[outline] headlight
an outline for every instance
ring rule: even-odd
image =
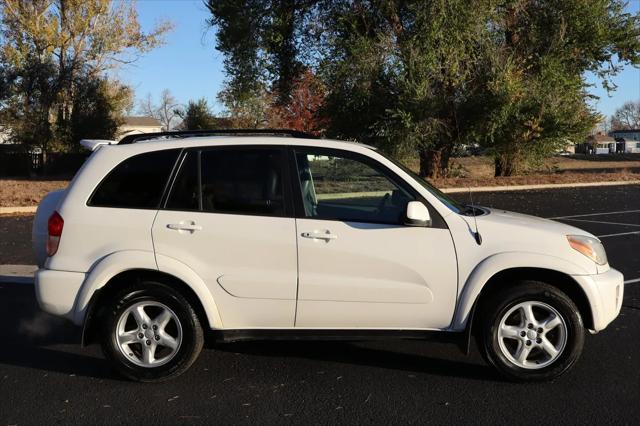
[[[600,265],[605,265],[607,262],[607,255],[601,242],[595,238],[585,236],[573,235],[567,235],[568,242],[573,249],[581,253],[595,262]]]

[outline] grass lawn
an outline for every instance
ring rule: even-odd
[[[627,154],[623,155],[603,155],[595,156],[577,155],[569,157],[557,156],[549,158],[537,167],[531,167],[522,171],[518,176],[494,178],[494,171],[493,158],[484,156],[452,158],[450,168],[450,177],[433,180],[433,184],[441,188],[460,187],[495,186],[520,185],[554,183],[599,182],[610,181],[631,181],[640,180],[640,154]],[[416,172],[419,168],[418,159],[407,161],[406,164]]]

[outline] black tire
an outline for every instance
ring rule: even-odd
[[[558,377],[572,367],[580,356],[583,348],[585,331],[582,319],[578,309],[571,299],[564,293],[557,288],[546,283],[535,281],[520,281],[512,286],[492,295],[480,305],[479,331],[476,335],[479,347],[485,360],[507,378],[516,381],[549,381]],[[534,355],[547,356],[549,364],[541,368],[533,369],[525,368],[515,363],[506,356],[500,346],[498,334],[498,329],[503,317],[513,308],[524,302],[530,302],[546,304],[559,313],[566,326],[566,337],[563,349],[551,363],[553,357],[546,354],[541,348],[535,349]],[[524,336],[524,345],[529,338]]]
[[[163,283],[147,281],[143,281],[136,285],[122,290],[110,299],[109,306],[103,306],[100,331],[102,349],[106,357],[120,374],[134,381],[147,382],[159,382],[169,380],[178,376],[186,371],[196,360],[202,349],[204,341],[203,331],[198,316],[189,302],[182,294]],[[172,357],[163,365],[151,367],[138,366],[123,354],[119,347],[117,339],[117,331],[118,321],[128,308],[137,303],[146,301],[164,304],[173,312],[179,320],[182,332],[180,346]],[[177,327],[176,321],[173,327]]]

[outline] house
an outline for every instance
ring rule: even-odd
[[[128,135],[148,133],[161,132],[163,129],[161,122],[157,118],[142,116],[127,116],[123,117],[124,123],[118,127],[117,138],[119,140]]]
[[[632,153],[640,153],[640,129],[628,129],[626,130],[616,130],[609,133],[610,136],[614,138],[617,144],[616,150],[617,152]]]
[[[11,132],[8,128],[1,126],[0,127],[0,144],[4,144],[11,143]]]
[[[626,130],[616,130],[609,132],[609,136],[613,137],[616,140],[620,138],[629,141],[631,140],[640,142],[640,129],[628,129]]]
[[[607,154],[616,152],[616,141],[611,137],[598,132],[598,133],[587,136],[585,143],[579,144],[576,147],[576,152],[590,154]]]

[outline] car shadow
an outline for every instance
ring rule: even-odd
[[[0,328],[0,341],[4,342],[0,353],[0,364],[36,369],[64,374],[122,381],[105,359],[96,354],[95,348],[80,348],[81,329],[65,320],[42,312],[37,305],[33,291],[33,286],[25,284],[1,284],[0,289],[0,321],[4,326]],[[424,354],[422,342],[386,342],[383,348],[379,341],[375,345],[359,342],[315,341],[264,341],[229,343],[217,343],[208,335],[206,347],[223,353],[240,353],[257,357],[297,358],[353,365],[366,366],[415,373],[490,381],[499,381],[500,377],[487,365],[447,358],[451,355],[451,345],[439,356],[434,356],[444,345],[435,344]]]
[[[35,298],[33,286],[28,284],[9,284],[3,283],[0,287],[0,321],[3,325],[0,329],[0,340],[3,344],[0,353],[0,364],[37,369],[45,371],[104,379],[121,380],[110,368],[106,360],[90,354],[83,354],[75,352],[86,352],[80,346],[81,329],[68,321],[45,313],[38,308]]]
[[[208,347],[213,349],[230,353],[237,353],[261,357],[297,358],[361,366],[373,367],[415,373],[451,377],[463,377],[469,379],[498,382],[503,380],[493,369],[486,365],[465,361],[454,360],[446,358],[452,346],[440,357],[428,354],[414,353],[399,350],[399,346],[404,344],[397,341],[387,341],[388,348],[380,348],[380,342],[373,347],[369,344],[361,342],[315,341],[294,342],[289,341],[257,341],[253,342],[219,343],[209,343]],[[419,345],[429,345],[429,342],[414,342]],[[443,347],[440,345],[434,350]]]

